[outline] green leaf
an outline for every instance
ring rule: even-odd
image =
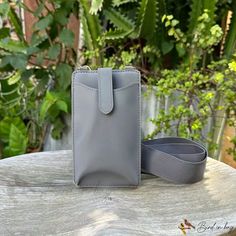
[[[14,52],[18,52],[26,54],[27,50],[27,49],[26,45],[22,42],[14,40],[7,38],[0,41],[0,48],[1,48],[7,51]]]
[[[117,27],[122,30],[126,31],[130,31],[134,29],[134,23],[127,17],[123,15],[118,11],[112,8],[108,8],[110,9],[105,9],[104,12],[105,16]]]
[[[230,70],[236,72],[236,61],[233,61],[228,64]]]
[[[0,29],[0,41],[2,39],[10,36],[10,28],[8,28],[4,27]]]
[[[49,48],[48,53],[48,57],[51,59],[56,59],[58,56],[60,52],[60,48],[61,49],[59,44],[54,44]]]
[[[38,46],[48,39],[46,35],[44,34],[45,35],[40,35],[36,33],[33,33],[31,39],[31,47],[36,47]]]
[[[0,3],[0,16],[3,16],[1,17],[6,18],[6,16],[7,16],[10,9],[10,6],[8,2],[3,2],[5,3]]]
[[[215,22],[215,12],[217,8],[216,5],[218,1],[219,0],[210,0],[206,1],[203,1],[203,10],[207,9],[208,10],[207,12],[209,16],[210,20],[210,26],[212,26]]]
[[[54,14],[54,18],[56,22],[62,25],[66,25],[68,23],[68,19],[69,19],[67,14],[69,13],[65,10],[67,9],[61,8],[60,8],[56,10]]]
[[[28,56],[38,53],[40,50],[40,48],[32,46],[31,46],[27,48],[27,55],[30,55]]]
[[[54,120],[57,120],[59,118],[60,112],[60,111],[57,106],[55,102],[50,108],[48,111],[47,118],[51,124],[52,123],[56,121]]]
[[[168,53],[172,50],[174,46],[172,42],[164,41],[163,41],[161,45],[162,51],[164,55]]]
[[[41,106],[40,111],[40,119],[43,120],[44,120],[47,114],[49,109],[55,104],[58,99],[55,95],[54,97],[54,94],[48,91],[47,91],[46,95]]]
[[[103,1],[105,0],[92,0],[91,3],[91,7],[89,12],[91,13],[89,14],[98,14],[96,13],[102,9]]]
[[[12,118],[14,117],[5,117],[4,119],[0,121],[0,139],[4,142],[9,142],[9,136],[12,123],[13,124],[20,130],[23,135],[25,135],[27,134],[27,130],[25,125],[23,121],[18,117]]]
[[[52,15],[50,14],[48,14],[48,15],[40,19],[35,25],[36,29],[40,30],[44,30],[45,29],[52,23],[53,19]]]
[[[8,84],[11,85],[12,85],[16,83],[20,80],[21,77],[21,73],[18,71],[12,75],[8,80]]]
[[[6,142],[10,141],[9,140],[9,137],[11,122],[10,118],[6,118],[8,117],[4,118],[4,119],[0,121],[0,137],[1,141]]]
[[[41,2],[36,9],[33,14],[35,17],[39,17],[39,16],[42,12],[44,8],[44,4],[46,3]]]
[[[24,42],[25,41],[24,36],[22,24],[22,22],[18,16],[15,11],[11,6],[8,14],[10,21],[13,26],[15,30],[15,32],[19,38],[20,39]]]
[[[27,69],[23,71],[22,70],[21,79],[24,81],[26,81],[30,79],[31,77],[31,76],[35,75],[35,69],[31,68],[32,69]]]
[[[210,19],[210,25],[207,26],[210,27],[214,22],[214,15],[215,13],[217,0],[206,0],[208,1],[202,0],[192,0],[190,15],[189,21],[188,34],[190,35],[196,27],[197,26],[199,17],[201,16],[204,10],[208,10],[208,14]]]
[[[81,19],[82,24],[83,28],[83,41],[88,50],[92,51],[95,48],[94,43],[92,39],[92,36],[90,32],[89,26],[87,20],[85,16],[82,16]],[[96,44],[98,43],[96,42],[95,42]]]
[[[67,29],[63,29],[59,36],[60,41],[66,45],[71,46],[73,46],[74,40],[74,34],[71,30]]]
[[[27,55],[19,54],[15,54],[7,56],[9,59],[8,59],[10,64],[11,64],[13,68],[17,69],[21,69],[24,70],[26,68],[27,64],[27,59],[28,59]]]
[[[113,40],[123,38],[127,36],[132,33],[132,28],[130,31],[126,31],[119,29],[115,29],[117,30],[110,30],[104,34],[104,35],[106,39]]]
[[[186,52],[184,48],[184,47],[179,44],[176,44],[176,49],[178,53],[178,54],[181,58]]]
[[[137,21],[137,27],[136,31],[138,34],[138,36],[141,36],[149,40],[152,40],[155,35],[157,20],[158,15],[158,11],[157,2],[154,0],[142,0],[138,14]]]
[[[201,14],[202,14],[203,10],[203,6],[201,5],[203,5],[202,0],[193,0],[191,6],[190,16],[189,21],[189,25],[188,30],[190,35],[196,27],[196,26],[198,23],[198,19]]]
[[[69,0],[71,1],[65,0],[60,0],[61,2],[61,7],[67,10],[67,12],[71,12],[71,11],[73,8],[76,1],[77,0]]]
[[[18,103],[20,100],[19,87],[19,83],[11,85],[8,84],[8,79],[15,73],[13,73],[7,76],[2,80],[0,80],[0,88],[1,86],[0,93],[0,103],[2,99],[3,103],[4,101],[3,105],[4,104],[2,108],[5,110],[4,115],[5,116],[7,116],[7,114],[11,114],[11,111],[9,111],[7,106],[10,105]]]
[[[113,0],[112,3],[113,1],[113,6],[119,6],[126,3],[137,2],[137,0]]]
[[[59,63],[55,70],[55,71],[57,78],[57,80],[61,89],[64,90],[65,90],[70,86],[71,82],[71,78],[72,70],[71,66],[68,66],[70,65],[63,63]]]
[[[66,112],[64,113],[68,113],[68,107],[66,102],[62,100],[58,100],[56,103],[57,108],[60,110]]]
[[[236,48],[236,0],[234,0],[232,4],[233,4],[233,13],[230,24],[228,33],[226,38],[224,52],[227,58],[233,57],[232,56],[232,55]]]
[[[8,157],[10,153],[11,156],[15,155],[24,154],[26,151],[27,146],[28,142],[28,138],[22,133],[20,129],[13,124],[11,124],[10,132],[9,137],[9,144]],[[6,153],[6,150],[5,151]]]
[[[47,116],[51,122],[54,122],[58,115],[59,115],[60,111],[66,112],[67,114],[69,106],[68,108],[67,98],[66,98],[63,93],[53,92],[47,91],[46,95],[41,106],[40,111],[40,117],[41,121],[45,120]]]
[[[51,134],[51,136],[55,139],[60,139],[63,133],[63,129],[65,128],[65,124],[60,120],[62,119],[56,119],[56,120],[53,124],[53,128]]]
[[[82,15],[81,13],[82,22],[83,26],[86,31],[83,33],[86,33],[86,35],[84,35],[85,41],[84,41],[86,46],[90,49],[88,50],[94,50],[99,47],[97,39],[101,34],[101,25],[100,27],[98,16],[94,15],[91,15],[89,12],[90,7],[89,5],[89,1],[85,0],[80,0],[80,3],[82,7]],[[89,39],[89,43],[87,43],[87,39]]]
[[[36,59],[36,64],[41,65],[39,64],[43,64],[44,58],[45,56],[43,52],[39,52],[38,54],[37,52]]]

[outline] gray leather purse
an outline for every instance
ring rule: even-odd
[[[72,78],[72,119],[73,141],[74,177],[74,183],[82,187],[97,187],[101,186],[120,187],[136,186],[140,183],[141,167],[143,172],[155,175],[176,183],[194,183],[200,181],[203,177],[205,169],[207,156],[207,150],[200,144],[191,140],[175,137],[170,137],[146,141],[143,141],[141,147],[140,130],[140,74],[136,69],[114,70],[110,68],[100,68],[96,71],[86,70],[78,70],[73,73]]]
[[[138,71],[129,69],[123,70],[113,70],[110,68],[100,68],[96,71],[86,70],[79,70],[74,72],[72,76],[72,115],[73,137],[74,178],[75,184],[83,187],[102,186],[115,186],[113,187],[137,186],[140,181],[141,144],[140,125],[140,75]]]

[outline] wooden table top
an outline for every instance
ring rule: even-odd
[[[72,179],[72,151],[65,151],[43,152],[23,155],[6,159],[0,160],[0,235],[90,235],[146,235],[164,235],[173,236],[184,235],[179,227],[184,227],[187,235],[236,235],[236,215],[236,170],[218,161],[208,158],[205,176],[202,181],[191,185],[177,185],[150,175],[142,175],[142,182],[139,188],[94,188],[82,189],[74,186]],[[195,228],[187,225],[189,221]],[[230,230],[232,234],[223,234]]]

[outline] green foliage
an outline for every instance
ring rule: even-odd
[[[57,117],[58,113],[61,111],[68,112],[68,106],[65,101],[60,98],[60,94],[47,91],[46,95],[41,107],[40,112],[40,117],[43,122],[45,118],[46,118],[48,113],[50,113],[50,111],[52,111],[50,116],[49,117],[49,118],[53,118]]]
[[[4,19],[8,16],[10,9],[10,5],[6,2],[4,2],[0,4],[0,14],[3,19]]]
[[[158,14],[158,5],[157,7],[158,1],[152,0],[142,0],[141,3],[138,14],[137,18],[137,22],[136,27],[137,27],[138,35],[139,36],[143,37],[149,40],[149,42],[158,43],[153,40],[155,37],[156,39],[156,33]]]
[[[162,18],[163,22],[168,31],[168,35],[175,38],[176,44],[176,49],[178,53],[179,57],[185,57],[185,63],[192,69],[197,67],[199,62],[202,61],[202,66],[205,67],[207,54],[208,55],[213,52],[214,46],[218,45],[222,38],[223,34],[222,30],[219,25],[215,24],[210,27],[209,26],[211,19],[209,16],[208,10],[204,10],[204,13],[197,18],[197,24],[190,35],[184,34],[179,27],[178,29],[179,21],[173,18],[173,15],[166,16],[165,14]]]
[[[69,104],[70,100],[67,94],[66,94],[62,92],[51,92],[47,91],[46,95],[43,101],[42,105],[40,109],[40,121],[43,122],[46,118],[49,122],[54,124],[54,126],[52,130],[52,137],[56,139],[58,139],[61,137],[63,130],[65,127],[62,117],[58,118],[59,114],[64,113],[68,113],[69,111]]]
[[[191,34],[198,24],[199,18],[203,13],[205,11],[209,12],[208,13],[209,18],[208,27],[212,26],[212,24],[214,24],[216,6],[217,0],[210,0],[206,1],[202,0],[193,0],[191,6],[190,16],[189,21],[189,32],[187,33]]]
[[[14,53],[19,53],[17,52],[21,53],[26,54],[26,50],[27,48],[25,44],[25,43],[10,39],[11,38],[5,37],[7,38],[2,39],[0,43],[0,48],[7,51]]]
[[[4,119],[0,121],[0,138],[4,145],[4,150],[3,148],[2,155],[5,157],[21,154],[26,153],[27,143],[28,145],[27,129],[25,125],[22,120],[18,117],[13,118],[9,117],[5,117]]]
[[[104,10],[104,14],[108,20],[110,20],[111,23],[118,28],[122,30],[127,31],[129,32],[133,30],[134,26],[134,25],[130,19],[114,9],[110,8]]]
[[[67,29],[63,29],[59,35],[59,38],[61,42],[68,46],[73,46],[74,40],[74,35],[72,31]]]
[[[236,86],[235,81],[236,71],[235,60],[228,64],[226,60],[222,60],[217,63],[210,64],[206,69],[199,71],[190,71],[189,67],[185,67],[179,70],[162,70],[159,81],[153,81],[157,89],[156,95],[160,100],[168,96],[170,100],[170,106],[166,114],[165,108],[161,109],[157,117],[151,121],[156,127],[153,133],[148,135],[147,139],[152,138],[161,132],[165,132],[168,135],[177,135],[181,137],[186,137],[202,141],[209,144],[209,151],[211,155],[216,147],[211,133],[208,133],[206,137],[203,131],[209,121],[209,117],[215,118],[219,112],[221,114],[227,114],[229,124],[236,129],[235,119],[236,115],[235,103],[236,99]],[[224,106],[220,106],[217,99],[219,95],[224,102]],[[228,151],[235,156],[235,146]],[[216,127],[212,127],[212,133]],[[233,136],[232,142],[233,144],[235,138]],[[178,99],[176,102],[176,96]]]
[[[15,32],[20,40],[23,41],[24,41],[24,36],[22,28],[22,24],[20,20],[17,16],[17,15],[12,7],[10,7],[9,10],[8,15],[11,22],[14,28]]]
[[[45,29],[52,23],[53,19],[52,15],[50,14],[46,15],[48,16],[42,17],[41,18],[35,25],[35,28],[39,30],[43,30]]]
[[[100,34],[100,26],[99,21],[97,16],[93,15],[92,15],[88,12],[90,11],[89,2],[85,0],[81,0],[80,2],[81,6],[81,15],[83,26],[85,29],[84,33],[88,34],[84,36],[86,39],[90,39],[89,42],[91,39],[91,46],[89,43],[87,46],[89,45],[91,50],[96,48],[98,45],[98,44],[97,40]],[[86,40],[85,43],[87,43]]]
[[[51,46],[48,50],[48,55],[49,59],[55,60],[59,55],[61,50],[60,45],[61,44],[55,44]]]
[[[93,14],[97,14],[97,12],[101,10],[103,3],[104,0],[92,0],[91,3],[90,13]]]
[[[109,53],[110,60],[120,61],[119,59],[123,50],[127,51],[125,47],[134,48],[138,51],[138,49],[144,58],[139,57],[137,65],[141,61],[147,60],[153,64],[153,67],[155,67],[160,55],[160,51],[158,47],[159,43],[157,36],[158,31],[162,30],[162,27],[158,28],[158,24],[160,25],[161,13],[166,12],[158,6],[163,6],[163,1],[144,0],[140,2],[136,1],[122,1],[104,2],[103,7],[96,16],[88,13],[94,11],[93,1],[89,12],[88,9],[88,2],[85,4],[82,0],[82,12],[81,19],[83,24],[84,34],[84,42],[86,47],[85,58],[84,58],[87,64],[92,64],[92,68],[99,65],[107,64],[107,57],[104,53],[103,48],[112,48],[112,55]],[[100,29],[103,25],[107,25],[107,28],[103,29],[103,33],[97,34],[97,37],[92,37],[91,33],[92,31],[87,22],[94,22],[94,17],[97,17],[95,22],[100,22],[101,27],[96,27]],[[146,43],[151,46],[149,51],[143,52],[143,47]],[[87,57],[88,54],[93,54],[93,57]],[[101,60],[94,59],[99,56]],[[95,50],[100,52],[99,53],[94,53]],[[87,53],[88,49],[92,53]],[[167,41],[165,45],[168,45]]]
[[[0,46],[0,69],[1,73],[0,88],[0,156],[4,157],[21,154],[30,151],[41,150],[48,125],[52,124],[52,136],[57,139],[61,137],[65,125],[63,121],[65,114],[70,112],[70,82],[72,70],[76,62],[76,51],[73,47],[74,41],[74,35],[72,31],[67,28],[68,18],[71,13],[76,14],[76,9],[78,9],[78,4],[75,0],[69,1],[59,0],[48,10],[47,3],[43,0],[39,0],[37,10],[33,13],[37,20],[33,27],[31,40],[26,42],[22,27],[21,20],[16,12],[16,8],[21,6],[27,11],[32,12],[26,5],[22,3],[13,6],[8,3],[0,3],[0,16],[8,20],[9,26],[1,29]],[[18,37],[13,39],[10,32],[12,32]]]
[[[0,120],[5,128],[0,133],[0,152],[2,156],[16,155],[28,151],[41,150],[46,131],[49,123],[52,127],[52,136],[59,139],[65,127],[64,115],[70,112],[70,79],[73,68],[77,63],[81,65],[88,64],[93,68],[104,66],[122,68],[126,65],[131,64],[141,71],[143,83],[158,86],[156,95],[161,101],[168,96],[171,105],[168,111],[161,109],[157,117],[152,120],[156,128],[149,138],[160,132],[204,140],[212,150],[217,148],[214,135],[216,128],[212,127],[210,132],[204,133],[206,125],[210,118],[212,124],[218,119],[216,115],[226,116],[228,124],[235,127],[235,60],[232,56],[235,51],[236,39],[235,23],[236,1],[196,0],[189,1],[141,0],[111,0],[73,1],[58,0],[53,2],[48,0],[39,0],[37,9],[33,12],[23,3],[10,4],[5,2],[0,4],[0,15],[3,20],[8,20],[9,24],[3,26],[0,30]],[[34,26],[31,40],[26,42],[22,28],[22,21],[15,12],[19,5],[31,13],[38,19]],[[83,31],[83,45],[79,50],[73,48],[75,36],[67,26],[71,14],[79,16]],[[228,151],[236,157],[235,137],[231,141],[235,146]],[[230,23],[226,24],[229,11],[233,13]],[[4,125],[9,118],[8,129]],[[15,123],[17,117],[22,124]],[[51,4],[52,8],[48,9],[47,3]],[[21,142],[14,137],[21,137]],[[26,130],[21,129],[23,123]],[[13,39],[12,32],[17,38]]]
[[[230,58],[235,50],[236,46],[236,14],[236,0],[233,0],[232,3],[232,14],[233,14],[230,22],[231,22],[229,26],[229,30],[226,38],[225,47],[225,55],[228,57],[226,58]]]
[[[126,3],[134,2],[138,2],[138,0],[113,0],[112,3],[113,1],[113,6],[119,6]]]
[[[235,112],[232,107],[235,106],[234,88],[235,84],[232,70],[235,66],[233,61],[228,66],[228,61],[222,58],[222,45],[226,37],[226,43],[225,54],[232,55],[236,40],[233,35],[235,33],[234,18],[231,19],[229,34],[222,27],[222,16],[228,15],[227,10],[234,7],[234,0],[231,5],[214,0],[206,1],[192,0],[191,5],[174,2],[143,0],[141,1],[114,1],[110,3],[105,2],[96,10],[98,18],[105,32],[98,38],[99,46],[94,50],[86,50],[83,54],[85,63],[96,67],[101,65],[122,68],[126,65],[131,64],[141,70],[143,81],[156,86],[157,91],[156,96],[162,102],[167,96],[171,105],[166,113],[166,108],[160,109],[159,114],[151,121],[157,129],[146,138],[152,138],[161,132],[171,135],[176,135],[201,140],[208,145],[212,156],[217,148],[215,134],[220,130],[212,125],[210,132],[205,132],[207,125],[217,123],[220,116],[226,114],[228,122],[232,124],[235,119]],[[103,58],[100,64],[93,64],[91,60],[101,54]],[[166,14],[170,8],[172,15]],[[220,8],[222,14],[216,15]],[[230,152],[235,154],[235,148]],[[224,106],[220,105],[222,101]]]

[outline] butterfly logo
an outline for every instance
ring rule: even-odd
[[[178,228],[182,231],[183,235],[187,235],[187,230],[195,229],[195,226],[190,223],[187,219],[184,219],[184,222],[179,224]]]

